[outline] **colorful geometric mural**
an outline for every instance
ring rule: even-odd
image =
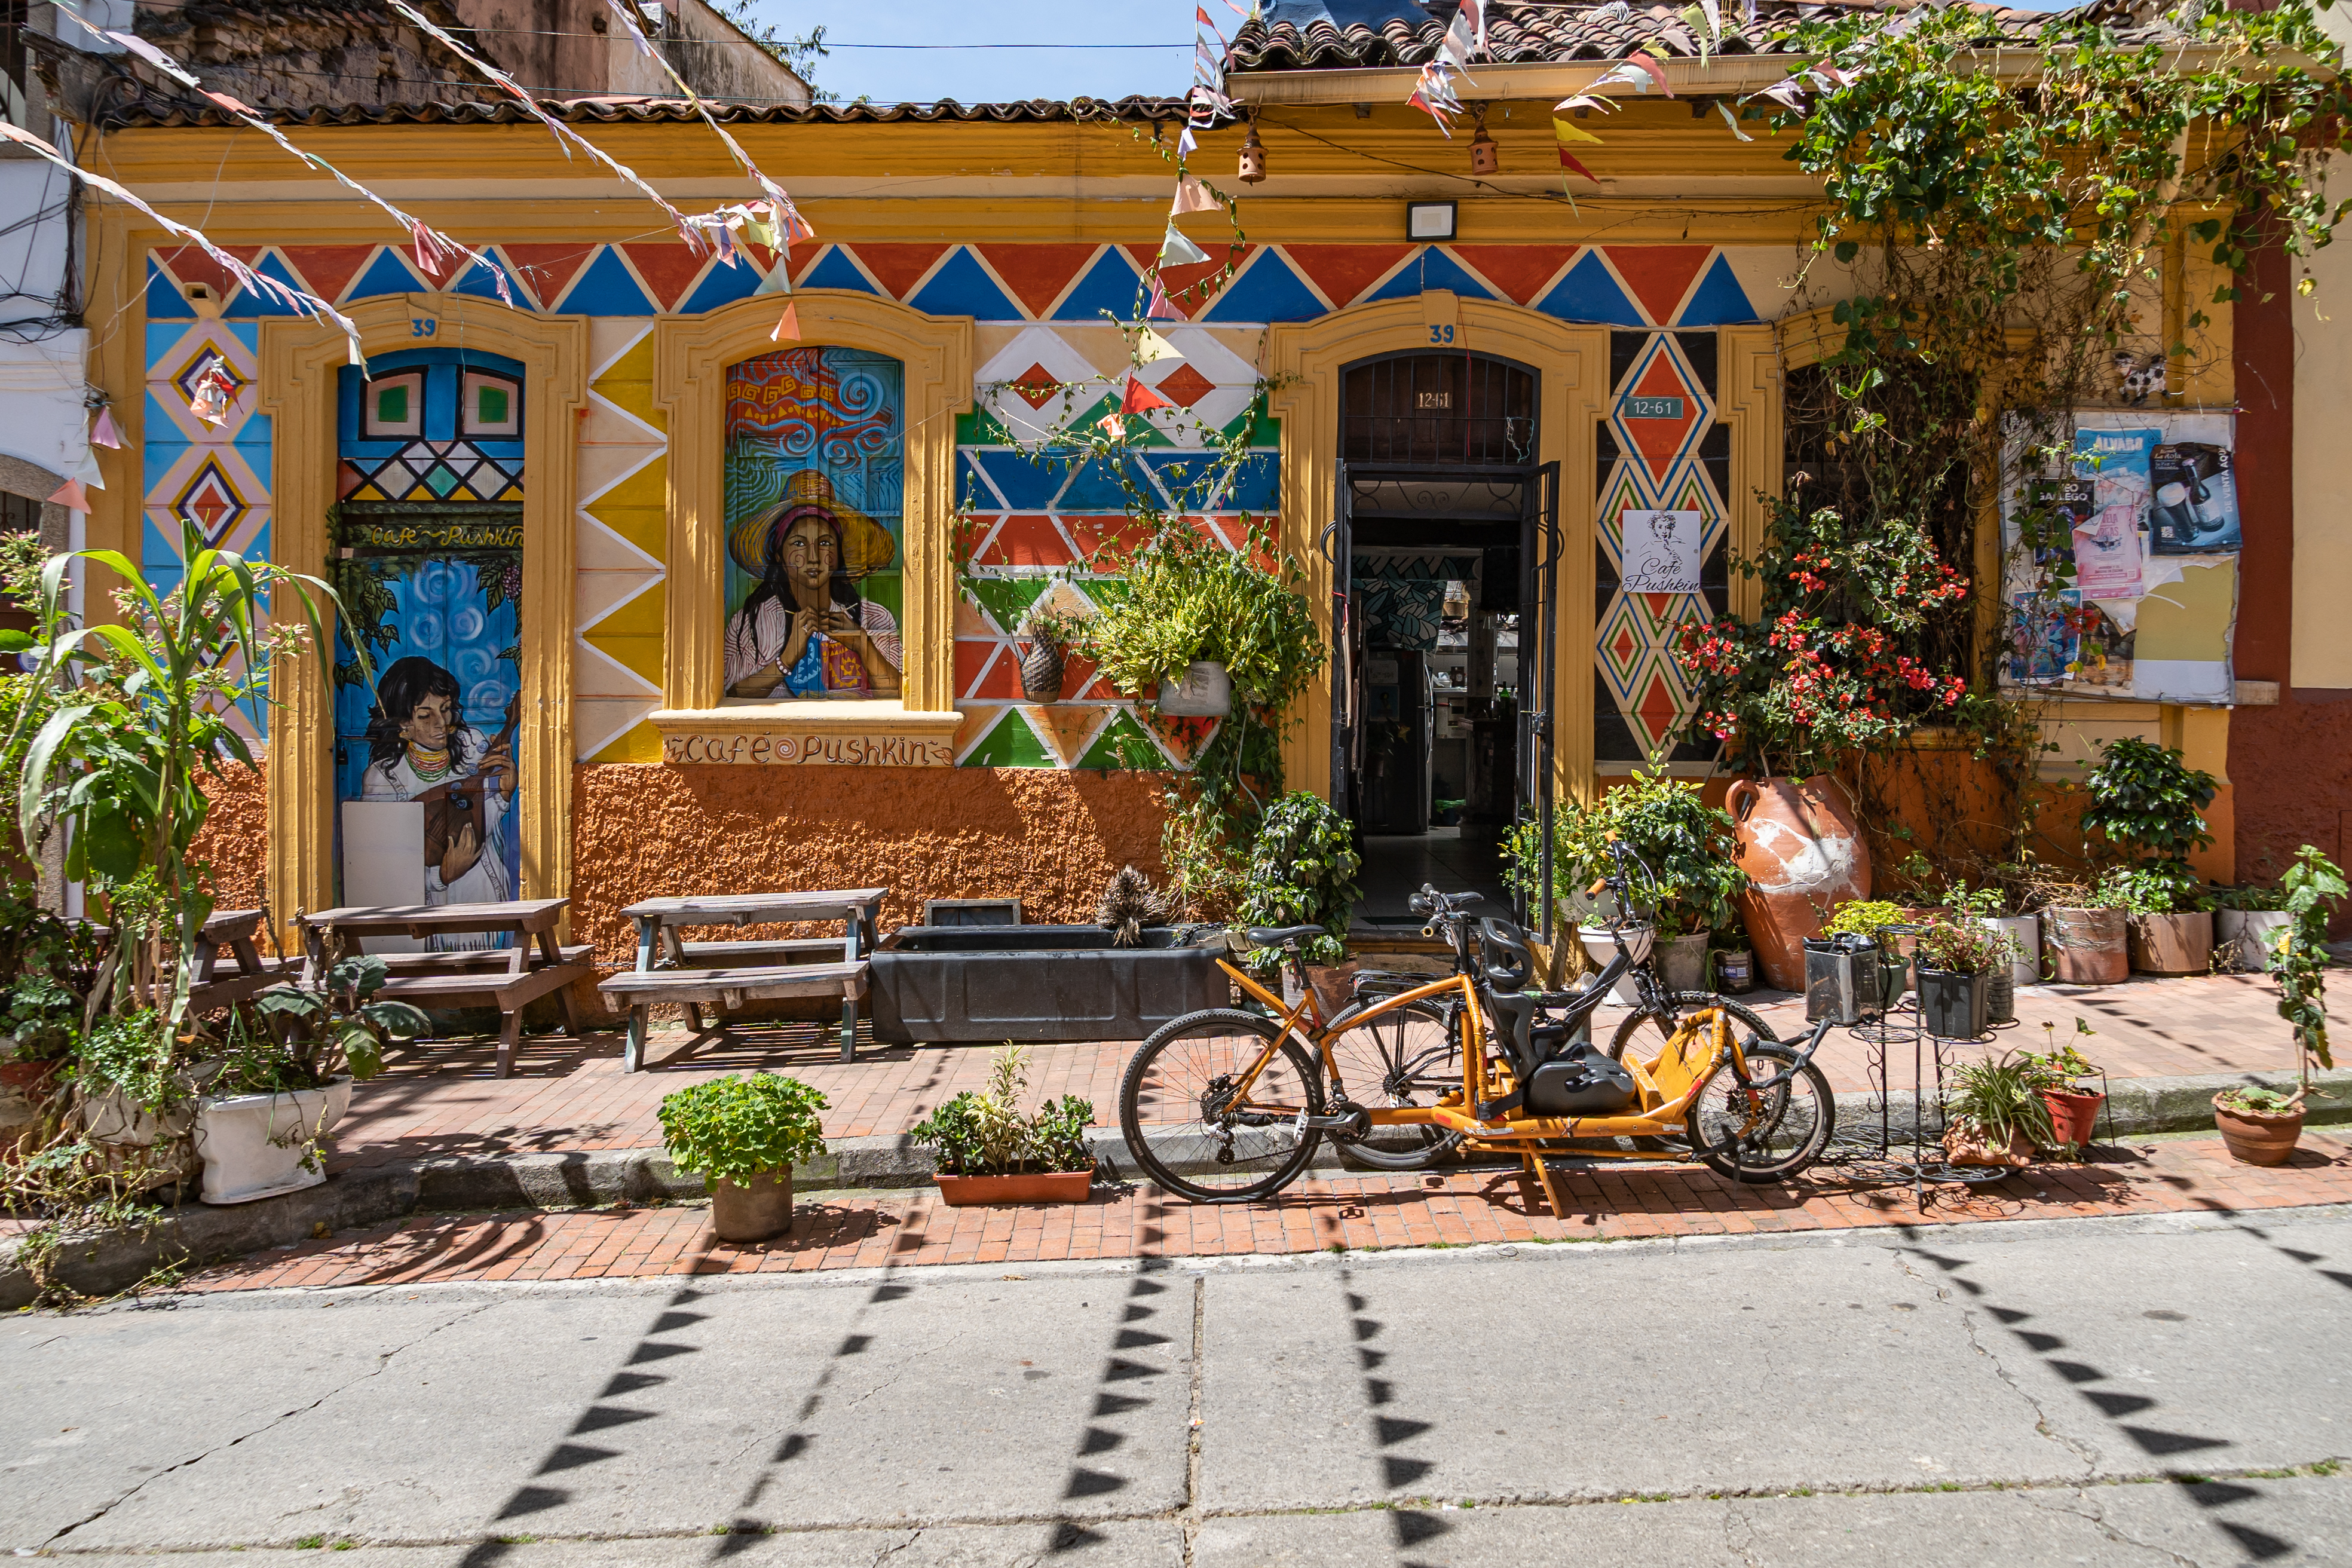
[[[1155,244],[887,242],[816,245],[793,254],[796,287],[857,289],[976,322],[975,411],[960,418],[957,492],[975,505],[977,593],[958,603],[955,660],[960,759],[970,765],[1114,767],[1157,756],[1181,765],[1206,735],[1202,723],[1148,723],[1077,665],[1056,706],[1021,701],[1014,629],[1029,604],[1048,593],[1089,604],[1093,562],[1124,521],[1122,478],[1164,498],[1184,488],[1192,418],[1226,431],[1249,415],[1265,326],[1434,289],[1522,305],[1568,321],[1608,323],[1639,345],[1676,342],[1658,331],[1759,320],[1790,263],[1787,249],[1665,246],[1319,244],[1236,247],[1234,279],[1179,300],[1183,321],[1158,324],[1175,352],[1140,374],[1177,408],[1157,413],[1125,476],[1062,461],[1034,465],[1013,446],[1098,416],[1128,356],[1113,321],[1133,319]],[[661,753],[647,715],[661,704],[667,458],[665,418],[652,398],[652,317],[703,311],[751,295],[761,276],[663,243],[534,242],[490,247],[523,306],[590,318],[589,409],[579,424],[574,725],[582,761],[652,762]],[[1604,510],[1598,678],[1603,759],[1633,759],[1675,732],[1689,702],[1664,649],[1673,624],[1720,598],[1726,474],[1712,418],[1712,364],[1694,358],[1697,331],[1680,348],[1623,360],[1620,394],[1687,400],[1676,419],[1612,417],[1602,437]],[[155,252],[149,260],[146,563],[152,576],[171,577],[184,514],[243,549],[268,549],[269,421],[250,417],[257,317],[284,310],[233,292],[219,321],[198,320],[180,285],[227,281],[194,252]],[[1616,616],[1621,553],[1616,516],[1639,509],[1696,510],[1705,517],[1707,584],[1700,595],[1634,595]],[[251,264],[340,303],[438,288],[399,247],[330,245],[259,247]],[[1277,501],[1277,430],[1262,416],[1250,430],[1251,458],[1228,494],[1204,499],[1196,525],[1230,545],[1242,542],[1244,513],[1270,521]],[[461,473],[450,452],[386,452],[406,477],[372,469],[413,496],[454,479],[467,495],[503,496],[513,475],[480,439],[468,451],[483,464]],[[210,353],[237,384],[228,425],[213,428],[189,416],[187,389]],[[493,298],[490,274],[475,266],[446,290]],[[1217,270],[1213,263],[1171,273],[1178,289]]]

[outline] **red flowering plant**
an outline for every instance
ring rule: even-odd
[[[1943,562],[1924,527],[1906,518],[1851,523],[1835,507],[1806,510],[1795,497],[1772,502],[1764,547],[1754,560],[1737,560],[1736,569],[1760,581],[1763,614],[1753,623],[1732,617],[1685,625],[1675,652],[1696,685],[1702,727],[1736,746],[1741,770],[1756,776],[1804,776],[1833,767],[1842,754],[1887,749],[1926,719],[1959,705],[1968,683],[1927,655],[1930,625],[1964,606],[1971,584]]]

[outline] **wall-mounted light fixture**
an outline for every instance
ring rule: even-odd
[[[1451,241],[1456,235],[1457,204],[1451,201],[1408,203],[1408,239],[1421,241]]]

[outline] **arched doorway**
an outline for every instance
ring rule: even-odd
[[[1379,354],[1347,363],[1340,373],[1336,504],[1327,552],[1333,569],[1337,618],[1331,694],[1332,799],[1358,826],[1365,858],[1356,923],[1374,930],[1419,926],[1405,902],[1425,882],[1447,891],[1478,890],[1497,910],[1507,905],[1497,853],[1502,837],[1524,813],[1549,822],[1553,774],[1549,751],[1558,608],[1559,466],[1541,461],[1538,372],[1503,355],[1440,348]]]

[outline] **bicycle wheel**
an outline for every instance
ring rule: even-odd
[[[1120,1089],[1120,1126],[1128,1147],[1143,1171],[1164,1191],[1201,1202],[1241,1201],[1269,1195],[1290,1183],[1310,1160],[1321,1133],[1295,1125],[1298,1110],[1322,1115],[1321,1075],[1313,1058],[1294,1040],[1284,1040],[1238,1108],[1233,1103],[1235,1084],[1278,1036],[1276,1025],[1262,1017],[1231,1009],[1211,1009],[1176,1018],[1145,1041],[1129,1063]]]
[[[1629,1051],[1643,1062],[1658,1058],[1675,1029],[1664,1014],[1642,1009],[1621,1021],[1607,1049],[1612,1059],[1622,1060]],[[1671,997],[1678,1012],[1685,1015],[1710,1006],[1724,1011],[1744,1042],[1750,1033],[1769,1043],[1776,1039],[1771,1028],[1753,1010],[1718,994],[1701,992],[1679,992]],[[1677,1152],[1687,1147],[1683,1140],[1643,1137],[1629,1140],[1634,1148],[1647,1152]]]
[[[1747,1184],[1780,1182],[1801,1172],[1818,1157],[1834,1130],[1834,1102],[1826,1077],[1811,1061],[1770,1090],[1741,1088],[1727,1055],[1706,1077],[1694,1098],[1687,1122],[1692,1146],[1700,1159],[1719,1173]],[[1799,1058],[1797,1051],[1781,1045],[1742,1045],[1751,1080],[1787,1075]]]
[[[1366,1110],[1431,1106],[1449,1087],[1458,1090],[1462,1081],[1461,1033],[1456,1012],[1427,1002],[1414,1002],[1350,1027],[1345,1025],[1325,1043],[1336,1075],[1330,1089],[1335,1105],[1339,1096]],[[1346,1158],[1375,1169],[1403,1172],[1423,1168],[1458,1148],[1464,1134],[1439,1126],[1408,1125],[1373,1127],[1360,1139],[1331,1134]]]

